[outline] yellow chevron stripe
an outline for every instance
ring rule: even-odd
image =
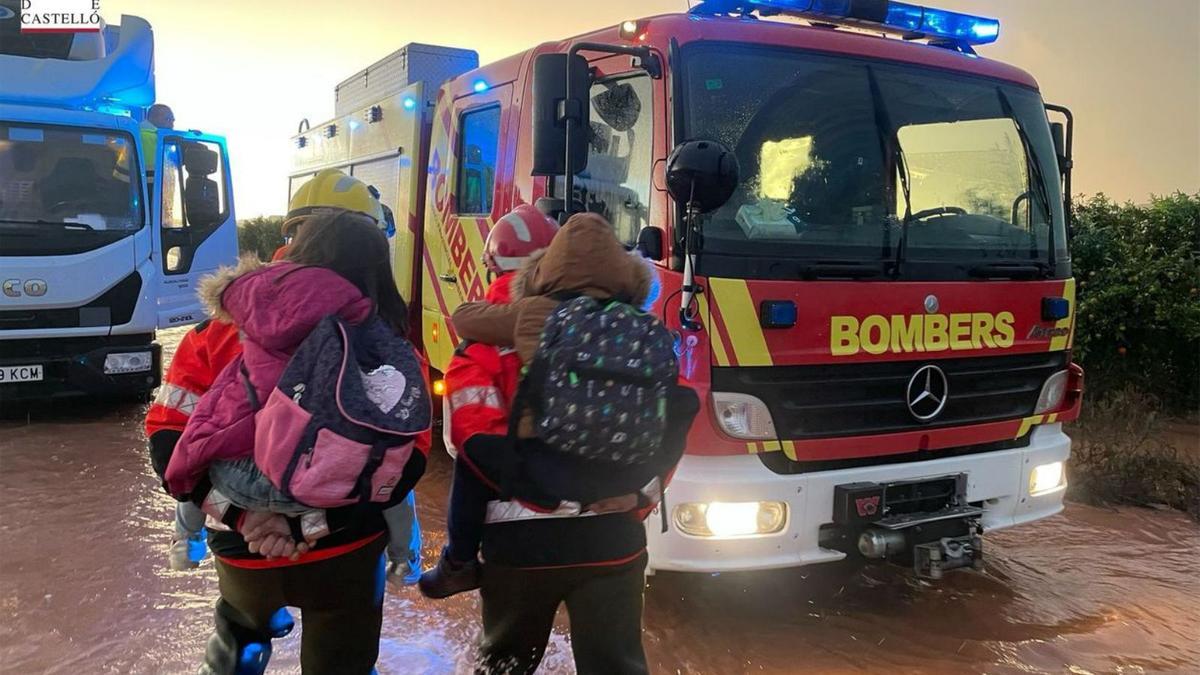
[[[780,441],[764,441],[762,444],[762,452],[771,452],[780,451],[782,448]]]
[[[798,461],[794,441],[783,441],[783,453],[792,461]]]
[[[715,318],[711,315],[705,296],[701,295],[698,297],[699,303],[699,310],[701,314],[701,319],[706,327],[715,361],[718,366],[730,366],[730,361],[726,347],[717,328]]]
[[[1034,425],[1042,423],[1044,416],[1042,415],[1034,415],[1034,416],[1023,418],[1015,438],[1019,439],[1026,435]]]
[[[1046,424],[1052,424],[1057,421],[1058,413],[1052,414],[1047,417],[1045,421]]]
[[[774,365],[761,327],[757,311],[745,280],[710,278],[709,283],[732,342],[732,347],[739,366],[765,366]]]
[[[1065,281],[1063,292],[1063,296],[1069,303],[1070,309],[1068,317],[1058,321],[1055,325],[1056,328],[1069,328],[1067,335],[1060,337],[1055,337],[1050,340],[1049,351],[1061,351],[1069,348],[1073,345],[1074,327],[1074,318],[1076,314],[1076,298],[1075,289],[1076,283],[1074,277]]]
[[[754,442],[747,442],[747,449],[749,454],[758,454],[759,450],[758,448],[758,444]]]

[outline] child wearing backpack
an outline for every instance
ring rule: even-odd
[[[384,512],[402,503],[423,473],[429,444],[430,403],[421,358],[406,340],[408,310],[393,281],[387,241],[372,218],[344,209],[325,209],[304,218],[283,262],[266,265],[249,262],[202,282],[200,291],[216,318],[235,324],[242,335],[242,353],[222,371],[193,413],[169,461],[163,480],[172,495],[201,504],[210,519],[226,526],[209,536],[220,584],[215,633],[206,652],[206,667],[218,673],[252,653],[262,662],[276,631],[271,621],[281,606],[299,607],[303,618],[302,669],[306,672],[370,673],[378,655],[387,524]],[[283,498],[270,506],[284,508],[284,502],[314,507],[297,518],[238,508],[213,478],[225,468],[249,467],[252,487],[259,469]]]
[[[510,412],[507,434],[478,434],[459,447],[448,517],[449,543],[436,567],[423,574],[418,586],[427,597],[440,598],[479,587],[482,572],[477,557],[484,524],[522,517],[516,512],[527,511],[557,518],[590,519],[604,513],[633,510],[656,503],[662,484],[682,454],[683,442],[664,442],[670,428],[686,430],[698,408],[692,391],[676,386],[678,371],[671,334],[655,317],[638,312],[652,303],[658,288],[653,266],[635,253],[626,252],[605,219],[593,214],[576,214],[562,227],[547,249],[532,256],[512,280],[510,304],[470,303],[458,307],[451,320],[463,341],[514,349],[526,372],[518,385],[501,386],[497,404]],[[450,392],[452,410],[456,393]]]

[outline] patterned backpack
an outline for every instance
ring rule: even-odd
[[[666,424],[667,390],[676,383],[678,368],[671,334],[657,318],[620,301],[601,301],[588,297],[579,297],[562,302],[545,322],[539,345],[520,386],[514,413],[526,406],[533,411],[535,434],[552,450],[586,459],[626,466],[650,464],[661,448]]]
[[[297,349],[262,409],[243,369],[243,376],[256,411],[254,458],[259,469],[288,497],[314,508],[332,508],[362,502],[387,502],[413,454],[416,437],[430,428],[432,409],[424,378],[424,368],[411,343],[395,334],[388,323],[376,315],[359,325],[350,325],[334,315],[324,318]]]

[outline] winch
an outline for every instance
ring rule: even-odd
[[[836,486],[834,494],[834,524],[823,531],[822,544],[870,559],[884,559],[901,564],[911,564],[917,576],[939,580],[945,571],[965,567],[982,568],[982,527],[979,521],[984,509],[966,502],[966,474],[958,474],[935,478],[882,484],[862,482]]]

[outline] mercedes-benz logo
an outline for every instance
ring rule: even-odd
[[[919,421],[929,421],[935,418],[942,412],[948,397],[948,382],[945,374],[940,368],[934,365],[925,365],[917,370],[909,380],[906,391],[906,401],[909,412]]]
[[[924,307],[927,313],[936,313],[939,308],[939,300],[935,295],[931,294],[924,299]]]

